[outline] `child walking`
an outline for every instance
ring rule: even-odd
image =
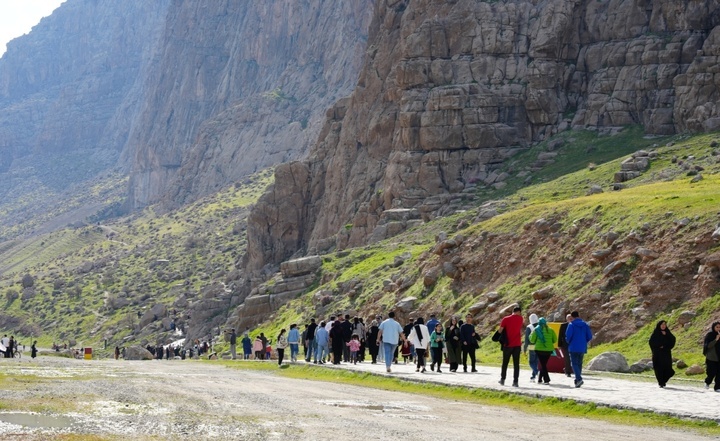
[[[346,343],[350,350],[350,360],[353,364],[357,364],[359,351],[360,349],[361,343],[357,334],[354,334],[349,342]]]
[[[443,330],[442,326],[439,322],[435,327],[435,329],[432,333],[430,339],[430,348],[432,352],[432,359],[431,370],[435,371],[434,370],[434,366],[437,362],[437,372],[442,374],[441,367],[444,344],[445,339]]]

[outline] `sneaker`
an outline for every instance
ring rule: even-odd
[[[530,379],[530,382],[534,383],[535,382],[535,378],[533,375]]]
[[[571,377],[572,375],[569,373],[566,374],[567,377]]]
[[[424,368],[422,368],[421,373],[425,373],[426,371],[426,369]]]
[[[709,384],[705,383],[705,389],[708,390],[709,388]]]
[[[478,372],[477,369],[472,369],[471,372],[473,373],[477,373]]]
[[[518,382],[513,382],[512,386],[515,387],[519,387],[519,386]]]
[[[583,379],[582,381],[581,379],[580,381],[575,383],[575,387],[578,388],[580,388],[584,383]]]
[[[389,374],[391,372],[391,368],[388,368],[386,369]]]
[[[432,370],[430,371],[434,371],[435,370],[434,365],[435,364],[431,365],[430,369]]]
[[[442,373],[442,372],[438,367],[437,373]]]
[[[505,382],[505,380],[504,379],[500,379],[498,383],[503,386],[504,386]]]
[[[550,382],[543,382],[541,383],[537,383],[539,384],[550,385]]]

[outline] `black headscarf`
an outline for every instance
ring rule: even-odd
[[[676,341],[675,337],[670,330],[666,325],[665,334],[662,333],[661,326],[664,322],[667,325],[666,320],[662,320],[657,323],[656,327],[651,336],[649,342],[650,347],[654,351],[660,350],[665,351],[670,351],[674,346]]]
[[[718,334],[715,330],[716,325],[720,324],[720,322],[717,321],[712,323],[710,330],[706,335],[704,339],[703,348],[703,354],[706,354],[708,349],[708,345],[711,341],[715,340]],[[720,345],[715,345],[715,349],[720,359]]]

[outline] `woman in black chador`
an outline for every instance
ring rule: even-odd
[[[675,373],[672,366],[672,356],[671,351],[675,345],[676,341],[675,337],[668,328],[665,320],[661,320],[657,325],[650,338],[649,343],[652,353],[653,368],[659,385],[662,389],[666,386],[667,382]]]
[[[703,353],[706,359],[706,370],[707,376],[705,380],[705,387],[707,390],[714,381],[714,390],[720,393],[720,322],[716,322],[712,323],[711,330],[705,335],[703,346]]]

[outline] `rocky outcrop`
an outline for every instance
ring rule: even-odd
[[[250,270],[281,261],[299,251],[333,243],[339,248],[365,244],[374,233],[386,209],[429,207],[422,217],[430,218],[471,185],[495,185],[503,161],[528,146],[566,128],[599,128],[642,123],[648,133],[669,134],[684,130],[711,130],[720,112],[716,67],[720,34],[717,0],[693,1],[680,4],[670,0],[629,1],[559,0],[494,2],[421,0],[381,0],[376,2],[366,61],[353,95],[332,108],[308,161],[280,168],[275,186],[262,199],[250,217],[248,263]]]
[[[162,53],[149,74],[152,81],[129,135],[125,156],[132,164],[128,203],[130,208],[139,208],[163,199],[167,204],[176,205],[210,193],[262,168],[304,157],[322,126],[324,112],[334,102],[350,93],[357,80],[371,15],[371,0],[340,2],[325,0],[272,0],[259,2],[227,2],[210,6],[191,1],[179,1],[169,11],[166,28],[161,41]]]

